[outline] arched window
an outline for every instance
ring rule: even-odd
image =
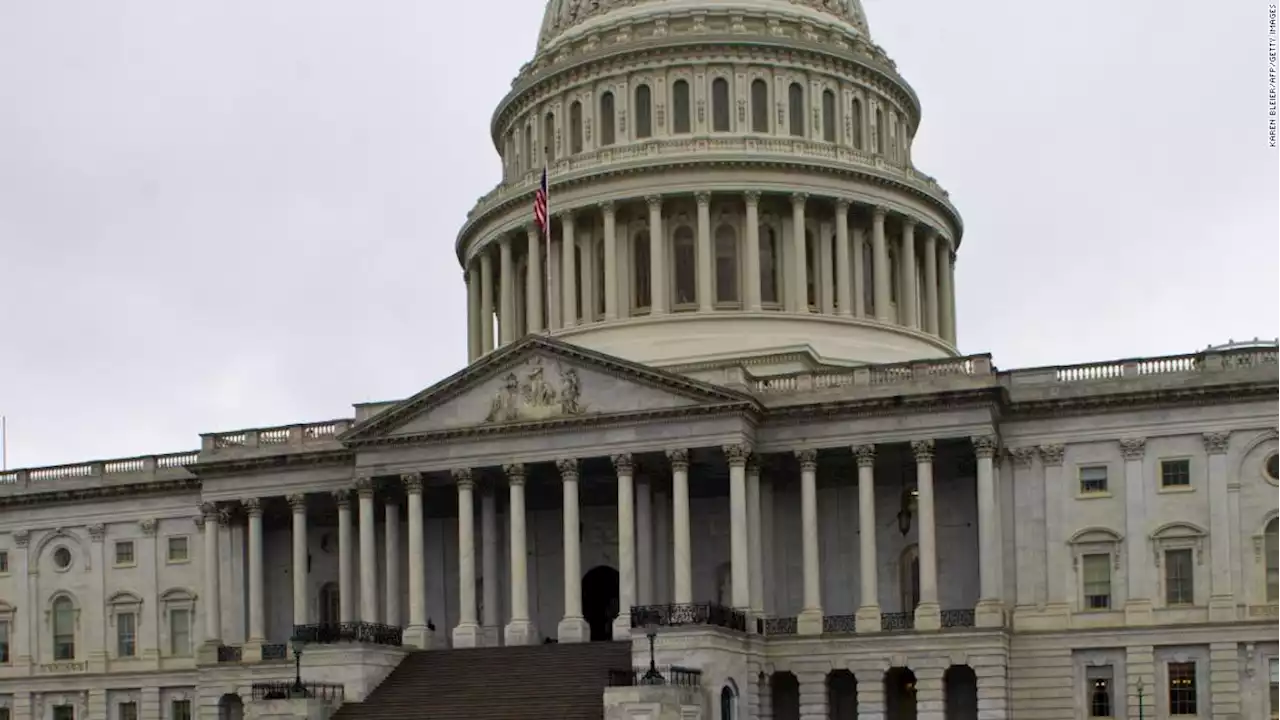
[[[851,129],[853,137],[853,145],[856,149],[860,150],[864,149],[863,142],[863,110],[861,101],[856,97],[851,100]]]
[[[903,119],[899,124],[899,131],[898,135],[899,141],[900,157],[905,161],[907,158],[907,151],[909,143],[909,135],[907,122]]]
[[[583,129],[582,106],[580,102],[574,101],[570,106],[570,153],[573,154],[581,153],[583,149]]]
[[[601,146],[609,146],[615,143],[615,119],[614,96],[612,92],[606,92],[601,95],[600,102],[600,126],[599,137]]]
[[[521,167],[522,171],[526,171],[535,166],[533,151],[533,124],[530,122],[526,124],[523,135],[523,149]]]
[[[635,308],[648,308],[650,304],[651,293],[650,280],[650,250],[647,232],[636,232],[632,240],[633,271],[635,280],[633,287],[633,301]]]
[[[876,135],[876,144],[875,151],[881,154],[885,154],[886,148],[886,130],[884,114],[882,109],[877,108],[875,113]]]
[[[636,138],[648,138],[652,136],[652,106],[651,91],[648,85],[642,84],[636,87],[635,92],[634,124]]]
[[[899,280],[898,273],[899,269],[895,249],[893,248],[887,248],[889,287],[889,297],[891,303],[899,303]]]
[[[822,103],[823,139],[828,142],[835,142],[836,138],[836,128],[835,95],[830,89],[823,91]]]
[[[863,259],[863,270],[861,282],[863,294],[865,312],[870,316],[875,317],[874,288],[874,253],[870,243],[862,242],[861,252]]]
[[[788,94],[789,98],[789,131],[791,136],[803,137],[805,124],[804,111],[804,93],[803,88],[799,83],[793,82],[789,87]]]
[[[595,272],[595,284],[594,293],[596,314],[603,318],[605,310],[605,300],[606,296],[605,285],[605,242],[613,240],[602,238],[596,241],[594,256]]]
[[[805,230],[805,251],[806,273],[806,304],[811,307],[817,305],[817,288],[819,279],[818,270],[818,246],[814,233],[810,230]]]
[[[329,582],[321,586],[319,600],[319,618],[321,624],[336,624],[341,622],[340,609],[340,592],[337,583]]]
[[[675,293],[674,302],[676,306],[696,304],[696,250],[693,232],[687,225],[681,225],[675,231],[673,241],[673,248],[675,283]]]
[[[730,108],[729,85],[726,79],[717,77],[712,83],[712,107],[713,131],[720,132],[728,132],[730,128]]]
[[[751,85],[751,94],[752,132],[761,133],[767,133],[769,128],[768,85],[764,79],[755,79]]]
[[[720,720],[737,720],[736,705],[736,694],[732,685],[726,684],[722,689],[720,696]]]
[[[761,303],[779,304],[779,295],[777,242],[773,227],[763,223],[759,227],[760,284],[761,288]]]
[[[52,604],[52,619],[53,651],[55,660],[75,660],[75,633],[76,613],[74,605],[71,599],[65,596],[60,596]]]
[[[1278,524],[1280,524],[1280,518],[1273,518],[1267,525],[1264,532],[1266,573],[1266,598],[1268,603],[1276,602],[1280,597],[1280,547],[1278,547]]]
[[[515,145],[513,132],[508,132],[505,138],[504,145],[504,149],[505,165],[507,173],[507,177],[510,178],[516,174],[519,170],[518,159],[515,153]]]
[[[555,161],[556,157],[555,136],[555,117],[553,113],[548,112],[544,119],[544,128],[542,138],[542,151],[547,162]],[[538,165],[534,162],[533,167]]]
[[[690,88],[688,82],[684,80],[677,80],[672,85],[673,130],[673,134],[686,134],[691,132],[690,103]]]
[[[715,270],[716,292],[716,302],[739,302],[738,283],[739,266],[737,236],[733,227],[726,224],[717,229],[715,237],[715,253],[716,261]]]
[[[576,242],[573,247],[575,278],[575,292],[573,300],[574,312],[580,324],[587,324],[590,320],[584,311],[590,307],[589,300],[586,295],[585,279],[589,278],[590,268],[585,265],[583,255],[583,247]],[[517,292],[516,298],[522,297]]]

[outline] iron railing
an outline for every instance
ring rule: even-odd
[[[289,699],[318,699],[330,702],[340,703],[344,701],[344,688],[343,684],[313,682],[299,683],[292,681],[270,682],[253,683],[251,687],[253,701]]]
[[[793,616],[791,617],[770,617],[757,619],[757,634],[768,636],[774,636],[797,635],[797,618]]]
[[[823,617],[823,634],[847,634],[856,632],[856,615],[846,614],[840,615],[828,615]]]
[[[881,631],[891,631],[914,630],[914,614],[911,612],[897,612],[893,613],[881,613]]]
[[[350,642],[401,647],[403,632],[402,628],[378,623],[356,622],[346,623],[322,623],[294,626],[292,639],[296,642],[311,644],[332,644],[342,642]]]
[[[746,631],[747,623],[745,613],[713,603],[690,603],[686,604],[651,605],[633,607],[631,613],[632,629],[642,629],[651,625],[662,627],[695,626],[699,625],[721,627],[742,632]]]
[[[217,650],[217,663],[228,663],[241,662],[243,659],[243,651],[241,646],[234,646],[220,645]]]
[[[971,628],[975,626],[975,611],[972,609],[952,609],[941,611],[941,628]]]
[[[271,644],[264,644],[262,648],[262,661],[274,661],[287,660],[289,652],[287,644],[281,643],[275,643]]]
[[[642,667],[638,666],[630,669],[612,669],[608,671],[608,687],[627,687],[660,685],[693,688],[701,687],[702,670],[672,665],[670,666]]]

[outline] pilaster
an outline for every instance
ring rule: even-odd
[[[978,720],[1007,720],[1010,716],[1010,697],[1007,655],[1000,656],[993,655],[969,658],[969,663],[975,673],[978,699]]]
[[[1127,598],[1124,608],[1126,625],[1150,625],[1153,621],[1153,607],[1151,599],[1150,569],[1152,564],[1147,553],[1148,534],[1146,530],[1146,490],[1144,466],[1145,450],[1145,438],[1127,438],[1119,441],[1121,453],[1124,459],[1124,487],[1126,526],[1125,544],[1127,583]]]
[[[1224,432],[1213,433],[1203,433],[1203,443],[1208,459],[1208,495],[1210,522],[1209,542],[1211,555],[1209,613],[1210,622],[1232,622],[1237,618],[1236,600],[1233,594],[1231,570],[1234,566],[1229,538],[1238,533],[1238,528],[1233,527],[1228,484],[1227,453],[1231,434]]]
[[[858,720],[885,720],[884,666],[880,665],[859,664],[851,669],[855,676]],[[875,621],[880,622],[878,616]]]
[[[1242,716],[1240,652],[1238,644],[1233,642],[1210,643],[1210,660],[1209,675],[1210,679],[1209,706],[1213,720],[1239,720]]]
[[[801,720],[828,720],[828,700],[826,678],[829,668],[823,663],[802,663],[795,671],[796,676],[799,683],[799,695],[800,715]]]
[[[1142,687],[1143,705],[1142,717],[1156,718],[1156,693],[1160,691],[1156,684],[1154,649],[1152,645],[1126,646],[1125,671],[1128,712],[1126,718],[1139,718],[1139,687]]]
[[[944,668],[930,664],[920,667],[911,667],[916,679],[916,720],[943,720],[945,708],[945,695],[943,679]]]

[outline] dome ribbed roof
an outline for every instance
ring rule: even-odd
[[[745,11],[801,13],[813,15],[816,20],[823,18],[846,24],[850,33],[870,39],[861,0],[547,0],[538,44],[539,50],[551,44],[563,34],[575,28],[627,16],[641,16],[659,12],[683,12],[740,8]]]

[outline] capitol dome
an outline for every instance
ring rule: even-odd
[[[469,357],[473,360],[528,333],[544,333],[571,343],[649,365],[678,368],[741,361],[767,365],[770,358],[805,356],[824,364],[889,363],[956,354],[953,264],[963,225],[945,190],[912,164],[912,142],[921,118],[919,101],[883,50],[871,41],[860,0],[549,0],[534,53],[492,115],[491,133],[503,165],[503,180],[470,211],[456,243],[468,284]],[[549,239],[535,221],[534,206],[544,167],[548,178]]]

